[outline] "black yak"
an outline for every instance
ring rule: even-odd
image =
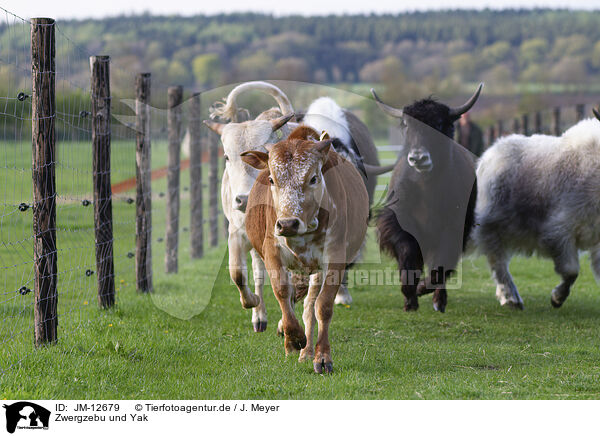
[[[377,218],[380,248],[397,259],[406,311],[418,309],[418,296],[432,292],[434,310],[444,312],[447,302],[446,281],[454,271],[465,247],[473,224],[474,210],[477,190],[475,176],[475,156],[453,141],[455,121],[472,107],[479,97],[483,84],[480,84],[473,96],[462,106],[451,108],[430,98],[421,100],[401,109],[395,109],[381,102],[373,90],[373,95],[379,106],[384,112],[400,120],[404,149],[393,171],[386,203]],[[424,265],[429,268],[429,276],[426,280],[422,276]]]

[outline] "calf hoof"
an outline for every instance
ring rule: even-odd
[[[284,343],[285,350],[287,355],[299,351],[305,347],[307,342],[306,337],[295,337],[285,336]]]
[[[284,345],[287,353],[300,350],[306,347],[307,342],[307,338],[304,332],[300,327],[300,325],[296,323],[295,325],[293,324],[284,329],[284,338],[285,336]]]
[[[300,362],[310,361],[314,359],[314,352],[313,350],[309,350],[307,346],[301,350],[298,360]]]
[[[240,297],[240,301],[244,309],[250,309],[256,307],[260,304],[260,298],[254,294],[250,294],[246,300],[242,297]]]
[[[314,371],[319,374],[332,374],[333,372],[333,363],[331,362],[326,362],[324,358],[319,361],[314,363]]]
[[[255,321],[257,322],[253,322],[254,331],[257,332],[262,332],[266,331],[267,325],[267,321]]]

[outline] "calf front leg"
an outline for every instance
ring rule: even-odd
[[[252,319],[253,327],[255,332],[264,332],[267,327],[267,313],[263,295],[263,291],[265,271],[264,263],[254,248],[251,252],[255,293],[255,295],[260,299],[260,304],[252,309]]]
[[[316,300],[315,305],[316,316],[318,323],[317,343],[315,348],[314,367],[315,372],[320,374],[324,372],[329,373],[333,373],[333,364],[328,334],[330,324],[333,312],[334,301],[345,270],[345,265],[329,265],[323,279],[324,281],[319,295]]]
[[[271,255],[265,259],[265,263],[270,279],[274,294],[278,301],[282,312],[282,317],[281,321],[284,338],[284,344],[286,355],[305,347],[307,339],[295,315],[293,304],[294,291],[290,280],[290,276],[286,269],[284,269],[279,258],[275,255]]]
[[[304,300],[303,316],[302,316],[305,327],[305,334],[307,338],[307,343],[300,353],[299,360],[300,362],[314,359],[314,325],[316,321],[315,310],[315,303],[321,289],[322,283],[322,273],[318,273],[310,276],[310,282],[307,295]]]
[[[239,291],[241,304],[246,309],[252,308],[257,306],[261,303],[259,297],[253,294],[250,290],[247,283],[247,264],[246,260],[247,250],[247,245],[241,236],[235,233],[230,233],[228,241],[229,255],[229,270],[231,279],[236,285]]]
[[[579,269],[579,265],[577,248],[573,242],[563,244],[558,244],[557,248],[554,252],[553,258],[555,266],[555,271],[561,276],[563,281],[557,286],[553,290],[551,294],[551,305],[556,308],[560,308],[570,293],[571,287],[578,277]]]

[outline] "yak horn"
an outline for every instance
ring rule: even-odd
[[[449,112],[449,116],[456,119],[460,117],[463,114],[470,110],[477,100],[484,85],[483,83],[480,83],[476,91],[466,103],[462,105],[455,108],[451,108]]]
[[[391,116],[396,118],[400,118],[403,116],[403,112],[401,109],[397,109],[387,105],[380,100],[375,91],[372,87],[371,92],[377,104],[381,110]]]
[[[284,115],[281,117],[274,119],[270,121],[272,128],[273,133],[285,125],[290,119],[294,117],[294,113],[289,113],[291,114]]]
[[[383,174],[393,170],[396,164],[392,164],[384,166],[368,165],[370,164],[363,163],[364,168],[365,172],[368,176],[375,176]]]
[[[222,135],[223,130],[226,124],[221,123],[210,120],[204,120],[203,123],[209,128],[216,133],[220,135]]]
[[[594,108],[592,108],[593,113],[595,117],[599,120],[600,120],[600,113]]]

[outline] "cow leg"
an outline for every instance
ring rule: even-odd
[[[339,305],[350,305],[353,301],[351,296],[347,287],[347,277],[348,273],[345,270],[343,280],[339,288],[334,302]]]
[[[307,338],[307,346],[301,350],[299,358],[300,362],[314,359],[314,325],[316,321],[315,310],[315,302],[319,294],[322,284],[322,273],[318,273],[310,276],[310,282],[307,295],[304,300],[304,307],[302,316],[305,327],[305,334]]]
[[[557,244],[556,249],[550,252],[557,253],[552,256],[555,264],[555,271],[561,276],[563,281],[557,286],[553,290],[551,294],[551,305],[556,308],[560,308],[570,293],[571,287],[578,277],[579,269],[578,251],[574,243],[570,242],[565,244]]]
[[[315,303],[316,316],[318,323],[317,343],[315,348],[314,367],[315,372],[320,374],[324,372],[329,373],[333,373],[333,365],[329,340],[328,333],[333,311],[334,301],[344,273],[345,267],[341,265],[337,266],[329,265],[324,277],[324,282]]]
[[[251,252],[255,293],[258,297],[260,301],[259,305],[252,309],[252,319],[253,327],[255,332],[265,332],[267,325],[267,315],[266,308],[263,296],[263,292],[265,268],[262,260],[256,250],[252,249]]]
[[[523,302],[518,292],[508,268],[509,263],[504,256],[499,257],[488,257],[488,261],[492,270],[493,277],[497,284],[496,292],[496,296],[501,305],[507,305],[514,308],[523,309],[524,307]]]
[[[282,312],[282,328],[284,335],[284,344],[286,355],[306,347],[306,337],[295,315],[293,306],[294,292],[291,282],[289,273],[283,267],[279,258],[273,255],[265,258],[265,265],[269,274],[274,294],[278,301]]]
[[[242,237],[236,233],[230,233],[228,241],[229,253],[229,270],[231,279],[236,285],[240,293],[240,299],[242,306],[246,309],[252,308],[257,306],[261,303],[259,297],[253,294],[250,290],[247,283],[247,264],[246,259],[247,253],[246,244]]]

